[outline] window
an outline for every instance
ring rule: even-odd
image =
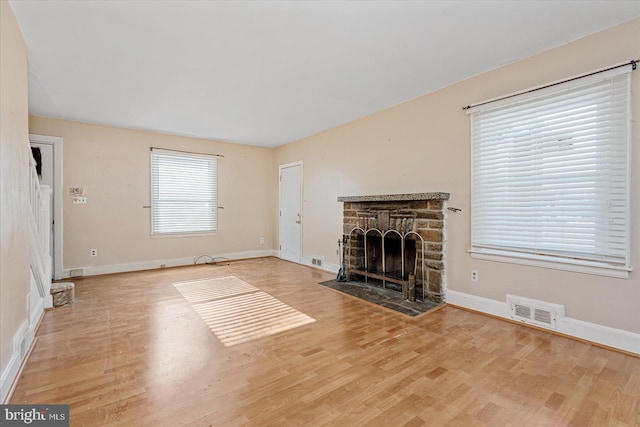
[[[510,257],[511,261],[533,260],[576,265],[594,269],[596,273],[625,277],[629,269],[629,187],[630,67],[579,79],[471,108],[472,150],[472,256],[491,259],[502,256]],[[584,271],[574,267],[545,265],[549,267]],[[610,272],[596,271],[603,267]]]
[[[151,213],[152,235],[173,234],[202,233],[213,232],[217,230],[217,157],[212,155],[194,154],[153,148],[151,152]]]

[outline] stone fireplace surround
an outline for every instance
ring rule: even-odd
[[[442,304],[445,294],[444,278],[445,272],[445,204],[451,194],[442,192],[362,196],[338,196],[338,202],[343,202],[343,233],[346,239],[346,254],[344,262],[347,273],[351,280],[358,280],[396,290],[402,290],[402,283],[406,285],[410,272],[415,274],[417,298]],[[385,261],[378,260],[383,239],[385,244]],[[365,264],[365,253],[368,260]],[[366,240],[367,248],[363,247]],[[381,271],[383,265],[386,271]]]

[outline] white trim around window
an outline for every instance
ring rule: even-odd
[[[471,257],[476,258],[626,278],[630,270],[629,213],[630,176],[631,66],[629,66],[478,106],[466,110],[471,114],[472,174],[472,238]]]
[[[161,236],[198,235],[217,232],[217,156],[152,148],[151,153],[151,235],[155,237]]]

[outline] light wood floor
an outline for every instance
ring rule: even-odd
[[[623,426],[640,425],[640,359],[452,307],[412,318],[359,301],[316,284],[333,276],[273,258],[238,262],[225,266],[199,266],[87,278],[76,281],[76,302],[47,313],[38,332],[38,341],[14,392],[12,403],[70,403],[71,426],[198,426],[267,425],[286,426],[422,426]],[[299,327],[237,343],[220,341],[172,283],[179,281],[233,276],[268,294],[275,313],[295,311],[313,320]],[[241,322],[240,331],[264,331],[265,318],[236,312],[228,324]]]

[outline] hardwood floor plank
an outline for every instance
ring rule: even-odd
[[[206,265],[91,277],[76,280],[76,302],[48,312],[42,321],[37,342],[17,384],[11,403],[70,403],[71,426],[377,426],[537,426],[640,425],[640,359],[450,306],[413,318],[334,292],[316,283],[331,279],[333,275],[269,257],[214,266]],[[289,324],[288,317],[313,320],[299,325]],[[208,327],[215,322],[220,339]],[[197,281],[193,287],[174,284]],[[214,290],[206,284],[219,284]]]

